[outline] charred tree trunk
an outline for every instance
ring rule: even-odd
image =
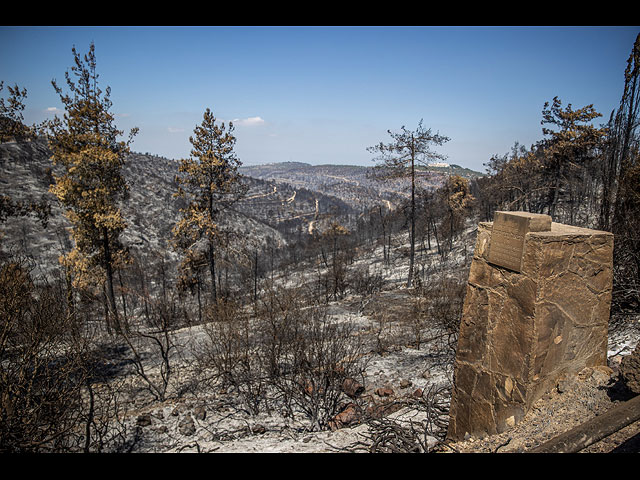
[[[120,324],[115,299],[113,284],[113,272],[112,261],[109,243],[108,232],[106,228],[103,228],[103,246],[105,259],[104,259],[106,274],[107,301],[108,311],[113,317],[116,333],[121,333]]]

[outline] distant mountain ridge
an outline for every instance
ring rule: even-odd
[[[408,198],[410,192],[408,179],[389,179],[381,181],[373,177],[374,167],[338,164],[330,164],[312,165],[307,163],[290,161],[240,167],[240,172],[253,178],[283,183],[333,196],[342,200],[357,210],[367,209],[383,202],[392,208]],[[419,186],[426,189],[439,187],[448,175],[459,175],[470,179],[480,177],[484,174],[453,164],[444,166],[417,167]]]

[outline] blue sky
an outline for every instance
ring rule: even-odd
[[[100,86],[110,86],[117,127],[126,131],[135,126],[140,129],[131,149],[174,158],[188,157],[191,145],[188,140],[207,107],[222,121],[233,120],[236,126],[236,153],[245,165],[282,161],[374,165],[367,147],[390,140],[386,130],[414,129],[422,118],[424,126],[451,139],[436,150],[448,156],[448,161],[484,172],[483,164],[494,154],[507,154],[516,141],[527,146],[543,138],[540,122],[543,105],[555,96],[576,108],[591,104],[603,115],[596,123],[604,123],[621,99],[624,67],[640,27],[551,27],[472,27],[368,27],[364,26],[206,27],[34,27],[0,26],[0,81],[28,89],[24,118],[29,124],[50,117],[63,107],[50,82],[55,79],[64,86],[64,74],[73,65],[72,45],[83,55],[95,43]]]

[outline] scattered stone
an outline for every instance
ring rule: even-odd
[[[410,387],[411,385],[412,387],[412,383],[411,381],[406,379],[402,379],[400,382],[400,388],[405,389]]]
[[[143,427],[151,425],[152,423],[151,415],[149,414],[142,414],[137,417],[137,425]]]
[[[260,424],[256,424],[251,428],[251,432],[254,434],[264,434],[266,431],[266,429],[264,425]]]
[[[378,396],[383,397],[385,397],[392,396],[394,393],[393,389],[389,387],[381,387],[377,389],[376,388],[375,392]]]
[[[345,394],[351,398],[355,398],[362,394],[365,390],[364,386],[352,378],[346,378],[343,382],[342,389]]]
[[[349,403],[346,407],[329,422],[331,430],[334,430],[345,427],[357,422],[359,418],[358,410],[355,404]]]
[[[206,408],[203,406],[199,406],[194,409],[194,416],[196,420],[200,420],[201,421],[205,420],[206,416]]]
[[[412,393],[412,397],[417,398],[421,398],[423,395],[423,390],[422,388],[418,388]]]
[[[637,394],[640,394],[640,343],[639,341],[633,352],[622,359],[620,366],[620,376],[628,389]]]
[[[180,433],[185,436],[189,436],[194,434],[196,430],[196,427],[193,419],[191,415],[187,415],[179,422],[178,427]]]

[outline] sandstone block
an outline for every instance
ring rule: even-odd
[[[550,217],[520,212],[496,212],[495,222],[480,222],[462,315],[454,373],[454,384],[450,412],[449,437],[454,440],[464,438],[466,432],[475,436],[499,433],[519,422],[533,403],[557,384],[558,379],[591,366],[606,365],[607,333],[611,299],[613,235],[607,232],[586,229],[551,222]],[[521,257],[516,260],[516,249]]]
[[[551,230],[551,217],[547,215],[522,212],[514,212],[496,211],[492,228],[491,242],[488,254],[488,261],[493,264],[519,272],[522,268],[522,262],[524,257],[525,235],[530,232],[547,231]]]

